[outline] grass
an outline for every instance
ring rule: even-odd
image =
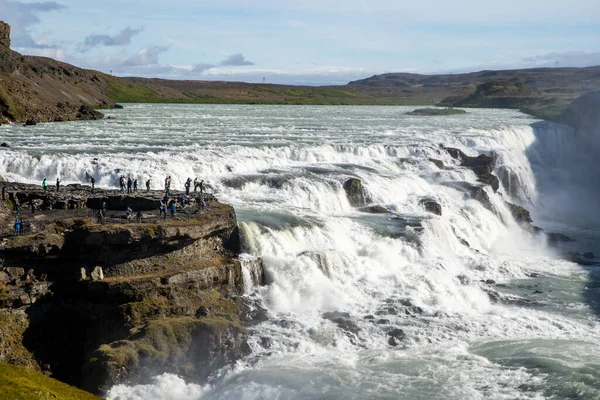
[[[250,91],[231,94],[225,94],[221,96],[187,91],[179,92],[182,97],[166,97],[147,87],[140,85],[126,85],[116,81],[109,81],[108,96],[117,103],[153,103],[176,104],[238,104],[261,105],[385,105],[389,106],[408,105],[428,105],[433,104],[431,100],[407,98],[380,98],[335,88],[327,87],[278,87],[254,86],[249,88]]]
[[[14,101],[4,88],[0,84],[0,116],[4,115],[14,120],[20,119],[21,115],[21,110],[15,105]]]
[[[22,367],[0,363],[0,397],[4,400],[45,400],[49,399],[72,400],[99,400],[100,398],[56,380],[48,377],[41,373]]]

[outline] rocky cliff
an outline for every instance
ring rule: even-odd
[[[0,21],[0,124],[8,122],[23,122],[27,121],[40,122],[103,118],[102,114],[94,110],[98,108],[111,108],[116,104],[107,96],[107,90],[110,80],[114,79],[96,71],[85,70],[49,58],[24,56],[10,49],[10,26]]]
[[[107,208],[104,224],[96,224],[95,210],[85,207],[99,199],[106,204],[114,193],[98,191],[84,199],[85,188],[80,186],[68,187],[32,213],[24,208],[20,211],[25,231],[20,237],[10,234],[16,203],[34,204],[37,197],[44,196],[40,188],[8,183],[7,208],[2,215],[0,252],[0,360],[43,371],[57,379],[99,394],[118,382],[142,382],[159,373],[172,371],[193,381],[205,381],[211,373],[249,353],[245,324],[265,317],[243,301],[243,264],[238,258],[239,242],[237,223],[233,208],[207,195],[208,209],[202,210],[193,203],[182,208],[173,219],[163,220],[155,209],[147,211],[140,222],[128,220],[122,210]],[[246,268],[252,268],[259,284],[262,279],[262,267],[258,260]],[[126,198],[151,198],[159,193],[122,196],[124,203]],[[67,204],[66,210],[48,207],[56,203]]]

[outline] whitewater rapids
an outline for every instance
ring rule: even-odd
[[[64,183],[85,183],[94,175],[98,186],[115,187],[123,173],[158,188],[169,174],[175,187],[182,189],[187,177],[204,179],[209,191],[236,208],[245,253],[263,258],[268,284],[262,288],[247,284],[247,295],[267,310],[270,320],[249,328],[252,354],[232,367],[218,372],[203,387],[166,374],[145,385],[113,387],[108,394],[109,400],[200,399],[491,399],[600,398],[600,334],[597,269],[565,261],[561,254],[569,250],[599,253],[598,178],[596,160],[581,147],[575,133],[565,126],[535,120],[511,110],[471,110],[465,115],[442,117],[407,116],[412,107],[347,107],[187,105],[129,105],[123,110],[108,111],[116,120],[0,127],[0,135],[12,148],[0,150],[0,174],[8,180],[35,183],[60,177]],[[489,154],[497,158],[496,173],[503,181],[498,194],[486,187],[494,213],[460,189],[464,183],[477,184],[477,177],[440,148],[440,144],[460,149],[469,155]],[[511,218],[505,200],[530,209],[536,226],[576,238],[559,249],[548,246],[545,236],[525,231]],[[341,184],[348,178],[360,178],[372,203],[386,207],[392,213],[379,215],[362,213],[349,204]],[[419,204],[422,199],[432,199],[442,206],[442,216],[430,214]]]

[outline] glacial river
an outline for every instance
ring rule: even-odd
[[[600,268],[572,263],[560,255],[567,251],[593,252],[600,256],[599,167],[596,157],[568,127],[532,119],[511,110],[470,110],[465,116],[421,117],[405,115],[415,107],[254,106],[239,105],[126,105],[125,109],[108,111],[111,120],[0,127],[0,137],[12,147],[0,150],[0,175],[11,180],[38,183],[60,177],[64,183],[85,183],[92,174],[99,186],[116,187],[121,174],[130,174],[157,187],[171,174],[174,188],[182,188],[187,177],[204,179],[210,192],[236,208],[246,254],[263,258],[268,284],[260,288],[247,284],[247,295],[266,308],[270,319],[250,328],[252,354],[234,366],[218,372],[202,387],[165,373],[146,385],[113,387],[108,394],[109,400],[299,399],[600,399]],[[503,179],[498,193],[486,188],[495,212],[488,210],[462,190],[466,183],[477,184],[477,177],[440,148],[440,144],[461,149],[468,155],[491,154],[497,157],[496,174]],[[530,234],[513,221],[505,200],[529,208],[536,226],[573,237],[575,241],[551,247],[543,234]],[[349,178],[360,178],[371,201],[390,210],[391,214],[368,214],[351,207],[341,184]],[[419,202],[425,198],[441,204],[442,216],[428,213]],[[430,159],[443,161],[443,169]]]

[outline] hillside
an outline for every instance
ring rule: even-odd
[[[427,75],[400,73],[381,74],[366,79],[350,82],[349,85],[359,92],[372,95],[378,92],[380,96],[427,99],[433,102],[448,106],[474,107],[515,108],[544,119],[556,119],[567,107],[569,103],[584,93],[600,89],[600,66],[585,68],[544,68],[496,71],[485,71],[463,74]]]

